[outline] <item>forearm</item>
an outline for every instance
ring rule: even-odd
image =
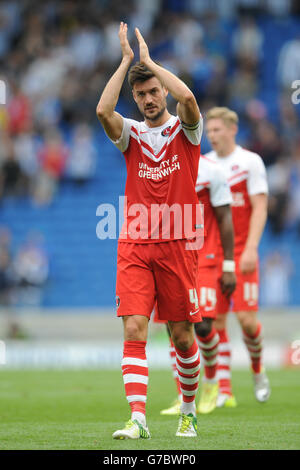
[[[108,116],[112,115],[116,107],[119,97],[128,69],[130,65],[131,61],[123,59],[120,65],[108,82],[105,87],[103,91],[97,106],[97,114],[99,118],[102,116]]]
[[[220,229],[220,234],[224,257],[225,260],[233,260],[234,258],[234,235],[233,231],[232,226],[225,221],[222,222]]]
[[[169,92],[175,100],[182,104],[186,104],[188,100],[194,99],[194,96],[192,92],[182,80],[177,77],[171,72],[162,67],[156,64],[150,57],[145,64],[148,69],[151,70],[162,84]]]
[[[223,250],[224,258],[226,260],[234,260],[234,234],[231,211],[229,205],[226,209],[224,205],[224,208],[217,208],[216,213],[221,242]]]
[[[252,209],[251,217],[250,218],[248,235],[246,243],[245,248],[252,248],[257,249],[266,223],[267,217],[267,207],[262,207],[260,206]]]

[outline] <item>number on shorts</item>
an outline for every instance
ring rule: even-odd
[[[256,303],[258,299],[258,284],[256,283],[251,283],[247,282],[245,283],[244,284],[244,300],[249,303]]]
[[[200,305],[203,306],[210,302],[212,307],[214,308],[216,304],[216,290],[212,288],[201,287],[200,292]]]
[[[195,305],[195,306],[196,311],[199,307],[199,304],[197,292],[195,288],[193,289],[189,289],[189,294],[190,302]]]

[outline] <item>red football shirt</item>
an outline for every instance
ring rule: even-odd
[[[176,116],[171,116],[167,122],[162,126],[151,128],[144,122],[123,118],[123,130],[120,139],[113,142],[125,156],[127,171],[127,178],[125,190],[124,222],[119,239],[120,242],[143,243],[168,241],[178,239],[191,239],[202,234],[203,229],[200,206],[195,189],[200,153],[200,143],[202,132],[202,119],[194,126],[187,126]]]

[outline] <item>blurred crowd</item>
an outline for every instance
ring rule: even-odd
[[[149,46],[152,56],[185,80],[195,93],[203,114],[213,105],[226,105],[236,110],[241,118],[239,143],[261,155],[268,169],[270,188],[270,221],[275,234],[287,227],[297,227],[300,234],[300,160],[299,111],[291,100],[291,83],[300,77],[300,35],[286,41],[280,51],[274,83],[264,84],[262,77],[263,63],[268,59],[264,51],[264,31],[260,24],[260,18],[271,18],[274,23],[287,21],[291,17],[300,19],[299,2],[291,0],[201,0],[126,0],[97,0],[75,1],[1,0],[0,5],[0,79],[5,81],[7,89],[7,106],[0,106],[0,200],[5,197],[30,197],[34,204],[41,206],[51,203],[58,187],[66,178],[81,186],[93,178],[97,153],[94,136],[97,124],[95,110],[101,91],[121,58],[117,32],[121,19],[129,24],[129,37],[138,58],[134,27],[138,24]],[[129,88],[125,85],[119,103],[122,111],[138,118],[137,111],[133,105]],[[276,90],[277,111],[275,115],[265,92],[268,86]]]
[[[24,241],[17,247],[13,246],[12,234],[7,227],[1,226],[0,229],[0,305],[4,306],[8,308],[14,305],[40,306],[42,299],[43,289],[48,280],[49,272],[49,257],[45,248],[42,235],[38,232],[29,233]]]
[[[0,305],[3,309],[4,317],[4,329],[7,331],[1,331],[2,335],[10,338],[17,339],[26,337],[26,333],[20,325],[19,319],[14,310],[17,306],[39,307],[43,301],[44,289],[49,278],[49,256],[45,248],[43,237],[39,232],[33,232],[29,233],[24,241],[17,247],[13,247],[13,239],[11,231],[6,226],[0,226]]]

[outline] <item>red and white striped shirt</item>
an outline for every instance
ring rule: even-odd
[[[145,122],[139,122],[131,119],[123,118],[123,130],[120,139],[113,142],[125,156],[127,168],[127,178],[125,192],[126,200],[124,210],[125,221],[118,241],[141,243],[168,241],[176,239],[192,239],[202,231],[200,216],[200,207],[195,188],[198,171],[198,165],[200,154],[200,143],[202,132],[202,119],[194,126],[187,126],[176,116],[171,116],[164,125],[152,128],[148,127]]]
[[[249,228],[249,224],[252,210],[250,196],[262,193],[267,194],[268,190],[266,171],[264,164],[260,156],[237,145],[234,150],[229,156],[223,157],[219,157],[214,150],[204,155],[208,158],[219,163],[224,171],[231,190],[233,200],[232,207],[232,211],[235,239],[235,255],[241,254],[244,249],[247,240]]]

